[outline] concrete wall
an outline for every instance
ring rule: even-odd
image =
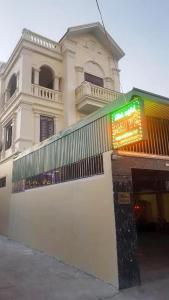
[[[51,255],[57,256],[64,261],[80,268],[118,287],[117,253],[116,248],[116,240],[114,210],[112,187],[111,165],[110,160],[111,153],[104,153],[104,174],[87,178],[59,184],[46,187],[38,188],[21,193],[11,194],[11,198],[9,202],[10,193],[10,189],[0,189],[0,211],[1,229],[0,233],[5,234],[9,234],[10,238],[20,241],[36,249],[42,250]]]

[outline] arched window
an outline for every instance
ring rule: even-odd
[[[54,81],[54,76],[53,72],[51,68],[47,66],[43,66],[40,68],[39,79],[39,85],[45,87],[49,89],[53,89]]]
[[[84,80],[93,84],[103,87],[104,85],[103,77],[104,79],[104,73],[100,65],[93,61],[89,61],[85,64],[84,69]]]
[[[17,78],[16,74],[13,74],[10,79],[8,85],[7,89],[8,91],[8,96],[9,98],[13,95],[16,90],[17,86]]]

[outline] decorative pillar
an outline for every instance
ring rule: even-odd
[[[21,69],[19,78],[19,82],[20,90],[24,93],[30,94],[31,92],[31,79],[32,69],[31,52],[27,49],[22,49],[21,55],[21,59],[20,61],[21,65],[20,69]]]
[[[33,68],[34,74],[34,84],[39,85],[39,77],[40,69],[37,69]]]
[[[88,82],[84,82],[83,87],[83,95],[90,95],[91,97],[91,84]]]
[[[105,77],[104,80],[104,87],[109,89],[114,90],[113,81],[111,77]]]
[[[76,85],[75,66],[75,42],[71,41],[67,40],[69,41],[65,41],[64,45],[62,46],[63,56],[64,56],[63,61],[63,68],[64,76],[63,74],[64,82],[64,89],[63,93],[64,107],[64,124],[66,128],[76,122],[76,113],[75,92]]]
[[[56,75],[54,78],[54,82],[53,87],[54,90],[59,91],[59,79],[60,77]]]
[[[15,147],[15,151],[17,148],[17,151],[21,152],[28,148],[32,146],[34,141],[34,118],[31,104],[21,103],[18,108],[17,113],[16,132]]]
[[[84,68],[80,66],[76,66],[75,68],[76,74],[76,79],[77,87],[81,85],[81,84],[84,80]]]
[[[114,87],[115,91],[120,92],[120,74],[119,76],[120,70],[117,68],[112,68],[113,77],[114,81]]]

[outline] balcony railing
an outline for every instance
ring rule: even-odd
[[[116,99],[120,96],[121,93],[105,88],[98,86],[95,85],[85,81],[77,88],[76,89],[75,93],[76,95],[76,102],[77,104],[81,102],[85,97],[89,97],[97,100],[101,100],[101,102],[105,102],[105,104],[110,102]]]
[[[63,103],[62,94],[62,92],[54,90],[49,89],[38,85],[32,84],[31,90],[32,92],[33,97],[34,96],[38,96],[36,97],[42,98],[46,100],[53,101],[60,103]]]
[[[58,51],[60,52],[60,45],[54,41],[51,40],[47,38],[33,32],[29,30],[25,29],[23,29],[22,36],[22,38],[31,42],[39,46],[41,46],[51,50]]]

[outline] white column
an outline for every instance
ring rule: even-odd
[[[21,151],[21,152],[28,148],[32,146],[34,141],[34,124],[33,113],[31,104],[21,103],[17,111],[17,117],[16,132],[15,149],[17,149],[17,151]]]
[[[34,74],[34,84],[39,85],[39,75],[40,69],[37,69],[33,68]]]
[[[81,84],[84,80],[84,68],[79,66],[77,66],[75,67],[76,75],[76,81],[77,87],[81,85]]]
[[[115,91],[121,92],[120,91],[120,74],[119,76],[120,70],[117,68],[112,68],[113,77],[114,81],[114,87]]]
[[[76,81],[75,70],[75,51],[72,50],[67,47],[63,47],[63,54],[64,56],[63,63],[64,77],[63,75],[64,81],[64,89],[63,93],[64,107],[64,119],[65,127],[69,126],[76,122],[76,115],[75,96]],[[65,45],[68,46],[70,45]]]
[[[35,132],[34,137],[34,143],[36,144],[40,142],[40,114],[36,113],[34,113],[34,134]]]
[[[104,80],[104,87],[110,89],[114,90],[112,89],[114,89],[113,82],[112,78],[108,77],[105,77]]]
[[[31,57],[31,53],[30,51],[26,49],[22,49],[21,56],[21,65],[20,70],[21,68],[19,79],[19,83],[20,89],[22,92],[30,94],[31,92],[31,84],[32,66]]]
[[[34,88],[32,89],[33,93],[34,96],[38,96],[38,91],[39,79],[39,75],[40,69],[37,69],[33,68],[34,76],[34,83],[32,83],[36,85],[32,87]]]
[[[54,90],[59,91],[59,79],[60,77],[56,75],[54,78],[54,88],[53,86]]]

